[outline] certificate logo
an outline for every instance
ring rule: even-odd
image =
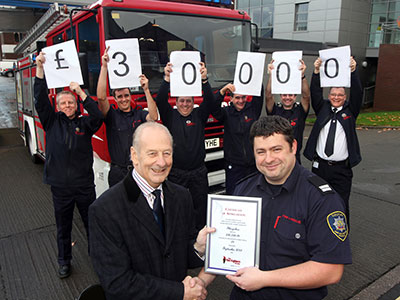
[[[223,263],[225,264],[226,262],[230,262],[232,263],[240,266],[241,262],[240,260],[235,260],[225,256],[223,256]]]

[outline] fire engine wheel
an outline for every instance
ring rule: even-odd
[[[39,157],[35,154],[33,152],[34,147],[33,143],[33,139],[32,139],[30,134],[29,127],[27,127],[26,134],[25,133],[27,148],[28,148],[28,152],[30,156],[32,162],[36,164],[40,162],[40,161]]]
[[[13,77],[13,73],[11,72],[9,72],[5,75],[7,75],[7,77]]]

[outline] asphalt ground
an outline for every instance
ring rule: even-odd
[[[0,136],[0,300],[32,300],[75,299],[86,286],[99,282],[87,253],[87,243],[83,226],[78,215],[74,216],[72,236],[74,241],[73,252],[73,274],[69,278],[61,280],[57,277],[57,269],[56,228],[53,213],[53,206],[49,187],[42,183],[43,164],[36,165],[32,163],[16,128],[16,106],[13,79],[0,77]],[[400,299],[400,240],[399,235],[400,195],[400,163],[399,159],[400,139],[400,130],[380,129],[361,129],[357,131],[361,145],[363,160],[354,170],[353,187],[350,200],[351,214],[351,230],[350,237],[353,255],[353,264],[346,266],[341,282],[329,287],[329,294],[326,299],[338,300],[342,299],[363,300],[375,299],[386,300]],[[216,300],[228,299],[232,284],[220,275],[209,288],[209,299]],[[303,165],[309,169],[312,165],[303,157]],[[306,125],[305,141],[310,131],[310,127]],[[190,270],[188,274],[195,275],[200,270]]]
[[[42,183],[43,164],[36,165],[32,163],[16,129],[0,129],[0,208],[0,299],[8,300],[37,299],[75,299],[86,286],[98,282],[87,253],[87,243],[83,226],[77,214],[74,218],[73,235],[73,274],[69,278],[61,280],[57,277],[56,244],[55,237],[56,233],[50,189]],[[400,164],[398,157],[400,146],[400,130],[358,130],[363,156],[363,162],[353,169],[354,173],[353,188],[350,201],[352,219],[350,236],[353,255],[353,264],[345,267],[345,272],[340,283],[329,287],[329,296],[325,299],[396,299],[400,294],[400,254],[399,222],[400,208]],[[228,299],[232,284],[221,276],[209,288],[209,299]],[[304,166],[309,167],[310,163],[304,160]],[[198,269],[189,273],[195,275]],[[307,127],[305,136],[310,131]]]

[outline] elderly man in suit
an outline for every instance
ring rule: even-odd
[[[200,231],[196,240],[196,234],[191,196],[187,189],[166,180],[172,165],[172,152],[173,146],[172,137],[167,128],[155,122],[148,122],[139,126],[134,134],[131,150],[131,159],[135,168],[123,180],[108,190],[91,205],[89,212],[90,247],[93,264],[108,299],[164,299],[205,299],[207,293],[202,279],[186,276],[188,268],[198,267],[204,264],[201,258],[204,254],[206,235],[215,229],[205,228]]]

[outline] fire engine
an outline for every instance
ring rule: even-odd
[[[74,8],[52,4],[49,9],[16,47],[15,52],[26,54],[18,62],[15,75],[19,128],[33,162],[45,158],[45,133],[34,108],[33,85],[36,70],[34,60],[41,48],[74,39],[77,47],[86,91],[90,96],[95,97],[97,80],[100,70],[101,56],[105,49],[105,41],[110,39],[137,38],[139,42],[142,67],[142,71],[149,79],[150,89],[154,97],[163,79],[163,68],[169,60],[169,55],[172,51],[186,49],[199,51],[207,66],[209,81],[213,89],[217,90],[229,82],[233,82],[237,51],[253,51],[258,40],[253,41],[251,34],[253,25],[247,13],[231,9],[211,6],[155,0],[101,0],[85,8]],[[210,185],[221,184],[225,178],[223,167],[223,126],[210,115],[205,131],[206,162]],[[110,160],[104,124],[93,138],[95,183],[97,196],[108,188],[107,178]],[[136,105],[146,106],[144,94],[137,88],[132,94],[132,99]],[[49,98],[54,107],[56,93],[62,89],[50,89]],[[194,100],[197,105],[203,100],[199,97]],[[109,95],[109,101],[114,102],[113,97]],[[175,101],[170,101],[173,106]]]

